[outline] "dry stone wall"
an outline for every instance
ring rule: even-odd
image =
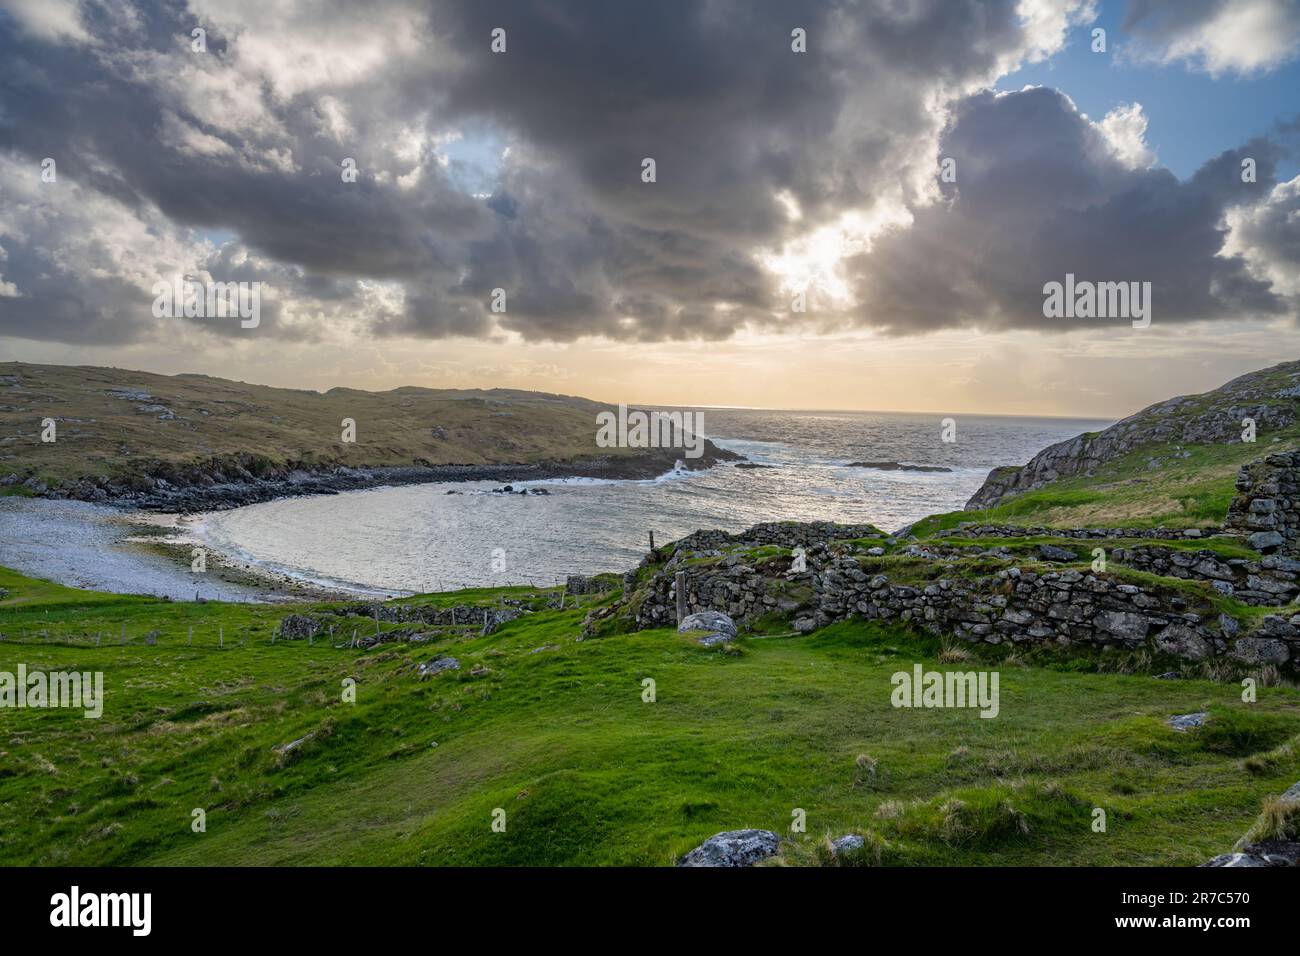
[[[1295,669],[1300,663],[1300,615],[1271,615],[1248,634],[1243,634],[1236,619],[1173,587],[1137,585],[1112,576],[1067,568],[1045,571],[1008,565],[984,576],[943,576],[949,557],[933,552],[934,576],[920,583],[905,583],[870,570],[872,559],[826,541],[848,536],[836,531],[807,549],[805,571],[794,571],[789,557],[763,558],[736,552],[714,561],[692,560],[699,552],[677,550],[673,559],[630,597],[637,628],[666,627],[676,624],[676,571],[686,571],[686,612],[722,611],[744,625],[774,612],[792,616],[796,630],[805,631],[849,618],[908,623],[973,642],[1074,645],[1097,648],[1149,649],[1193,661],[1222,657],[1250,666],[1271,664]],[[1282,605],[1296,595],[1300,565],[1285,556],[1266,556],[1257,561],[1226,559],[1212,551],[1181,552],[1167,548],[1144,546],[1113,550],[1112,558],[1168,576],[1217,582],[1220,592],[1265,606]],[[715,540],[693,536],[697,544]]]
[[[1300,450],[1268,456],[1261,460],[1242,467],[1236,481],[1237,494],[1231,504],[1225,523],[1225,529],[1245,536],[1251,547],[1264,552],[1294,552],[1300,549]]]

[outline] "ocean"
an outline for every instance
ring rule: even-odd
[[[635,566],[647,550],[650,531],[659,545],[703,527],[735,531],[773,520],[869,522],[890,533],[929,514],[960,509],[995,465],[1022,464],[1047,445],[1111,424],[1102,420],[995,416],[955,416],[955,442],[942,441],[943,415],[893,413],[704,409],[705,434],[717,444],[767,468],[745,469],[726,464],[701,472],[680,471],[645,481],[562,479],[516,483],[515,490],[544,487],[549,494],[494,494],[500,483],[480,482],[415,485],[275,501],[206,516],[195,530],[212,547],[270,570],[334,587],[396,593],[511,584],[551,585],[569,575],[622,570]],[[951,468],[948,472],[889,471],[850,466],[856,461],[895,462]]]

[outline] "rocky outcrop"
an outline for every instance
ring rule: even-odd
[[[944,473],[950,473],[953,469],[943,466],[909,464],[889,461],[885,462],[872,462],[861,461],[849,463],[848,467],[857,467],[877,470]]]
[[[759,829],[741,829],[717,834],[683,856],[676,865],[680,867],[747,867],[778,853],[780,837],[772,831]]]
[[[1300,551],[1300,450],[1287,453],[1269,455],[1261,460],[1242,467],[1236,481],[1237,494],[1232,501],[1224,525],[1226,529],[1244,536],[1252,547],[1263,552]]]
[[[1243,419],[1252,418],[1259,433],[1287,427],[1297,421],[1300,392],[1300,363],[1294,362],[1244,375],[1209,393],[1174,398],[1149,407],[1100,432],[1083,434],[1043,449],[1024,466],[995,468],[966,506],[968,511],[989,508],[1008,498],[1066,477],[1086,474],[1145,445],[1232,443],[1242,441]]]

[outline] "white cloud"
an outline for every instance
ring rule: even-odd
[[[74,41],[87,43],[92,42],[92,37],[82,26],[79,8],[79,0],[3,0],[0,6],[13,17],[21,30],[39,39],[50,42]]]
[[[1295,57],[1300,50],[1300,6],[1293,0],[1220,0],[1208,3],[1191,3],[1186,0],[1141,0],[1132,4],[1125,25],[1138,39],[1138,45],[1132,52],[1139,58],[1167,64],[1181,61],[1216,76],[1226,73],[1250,74],[1269,70]]]
[[[1155,164],[1156,156],[1145,140],[1148,122],[1140,103],[1119,105],[1109,112],[1097,126],[1118,159],[1131,169],[1141,169],[1150,167]]]

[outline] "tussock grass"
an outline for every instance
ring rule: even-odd
[[[1273,797],[1264,801],[1260,816],[1233,848],[1240,850],[1251,844],[1267,841],[1293,841],[1300,840],[1300,801],[1292,800],[1284,800],[1280,797]]]

